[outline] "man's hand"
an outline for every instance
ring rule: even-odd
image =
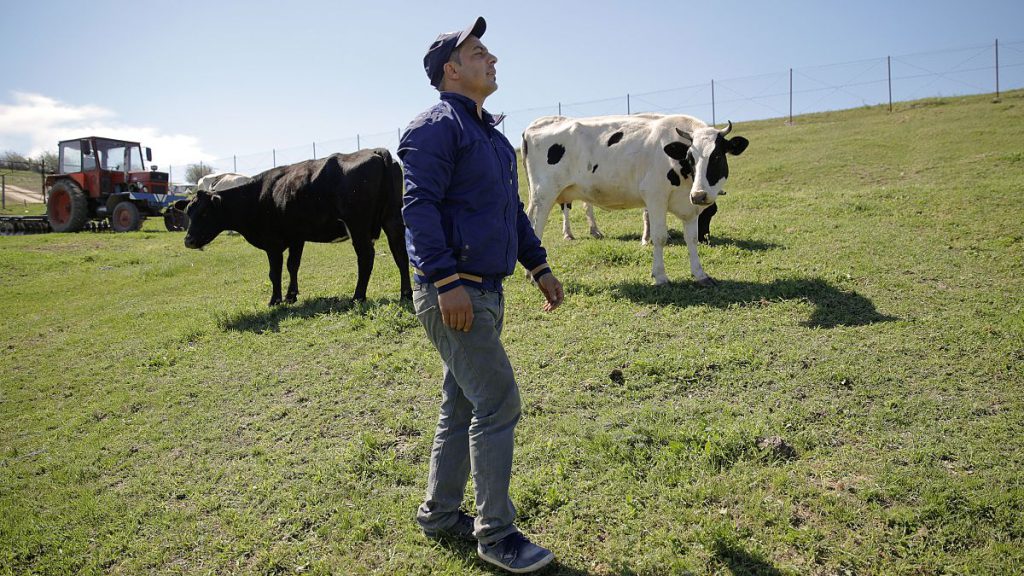
[[[441,312],[444,325],[451,329],[469,332],[474,319],[472,301],[466,289],[461,285],[453,289],[438,295],[438,305]],[[559,284],[559,294],[562,292]]]
[[[538,287],[544,295],[546,302],[543,308],[546,312],[552,311],[560,305],[564,299],[563,288],[559,280],[555,277],[552,272],[541,277],[537,283]]]

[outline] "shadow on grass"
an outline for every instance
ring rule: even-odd
[[[658,286],[633,282],[626,282],[611,286],[611,294],[615,297],[648,304],[686,307],[704,305],[725,308],[735,304],[766,305],[772,302],[792,300],[805,300],[815,306],[810,318],[801,324],[808,327],[832,328],[838,326],[858,326],[896,320],[896,317],[879,313],[869,299],[853,291],[844,291],[821,279],[811,278],[791,278],[765,283],[719,280],[716,287],[704,288],[691,281]],[[584,292],[591,289],[583,286]]]
[[[774,243],[745,239],[739,239],[726,236],[710,235],[710,247],[729,246],[733,246],[741,250],[753,252],[762,252],[783,247]],[[685,246],[685,239],[681,230],[676,230],[670,229],[667,245],[681,245]],[[633,242],[639,243],[641,238],[640,234],[633,233],[610,237],[614,240]]]
[[[380,300],[360,302],[355,301],[350,297],[316,297],[311,299],[301,300],[294,304],[285,304],[267,308],[261,311],[250,311],[231,313],[218,319],[219,326],[225,330],[260,333],[279,331],[281,320],[292,318],[311,318],[316,316],[351,312],[365,314],[373,309],[396,304],[412,312],[412,303],[395,298],[385,298]]]
[[[475,542],[469,542],[446,538],[436,541],[437,545],[464,559],[467,567],[471,566],[480,569],[486,573],[496,575],[508,575],[507,571],[484,561],[478,556]],[[562,564],[557,557],[548,565],[535,573],[544,576],[591,576],[591,572]],[[620,573],[631,575],[636,574],[631,570],[627,569]]]
[[[783,576],[783,572],[764,559],[723,540],[716,539],[713,545],[713,553],[715,558],[729,569],[730,573],[736,576]]]

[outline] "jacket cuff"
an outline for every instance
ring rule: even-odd
[[[439,295],[442,294],[462,285],[461,279],[457,273],[453,273],[449,275],[432,281]]]
[[[548,274],[551,274],[552,272],[549,265],[545,262],[530,270],[530,274],[534,281],[539,281],[539,279]]]

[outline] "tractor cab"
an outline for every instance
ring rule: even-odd
[[[73,231],[83,229],[91,220],[106,224],[116,231],[137,230],[145,217],[164,214],[166,208],[181,196],[168,194],[168,174],[151,165],[147,171],[145,163],[152,160],[151,148],[144,148],[137,142],[92,136],[59,142],[58,174],[47,176],[46,185],[50,192],[47,204],[47,214],[52,228],[56,231]]]

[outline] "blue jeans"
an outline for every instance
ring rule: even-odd
[[[418,509],[417,520],[425,531],[443,530],[455,524],[470,472],[473,476],[477,514],[474,533],[480,543],[490,544],[516,531],[514,523],[516,511],[508,494],[513,457],[514,429],[521,415],[520,396],[511,365],[500,340],[504,313],[504,297],[502,293],[466,287],[473,304],[474,321],[470,332],[454,331],[444,325],[438,305],[436,288],[429,283],[415,286],[414,303],[417,316],[442,359],[444,376],[440,414],[432,449],[425,499]]]

